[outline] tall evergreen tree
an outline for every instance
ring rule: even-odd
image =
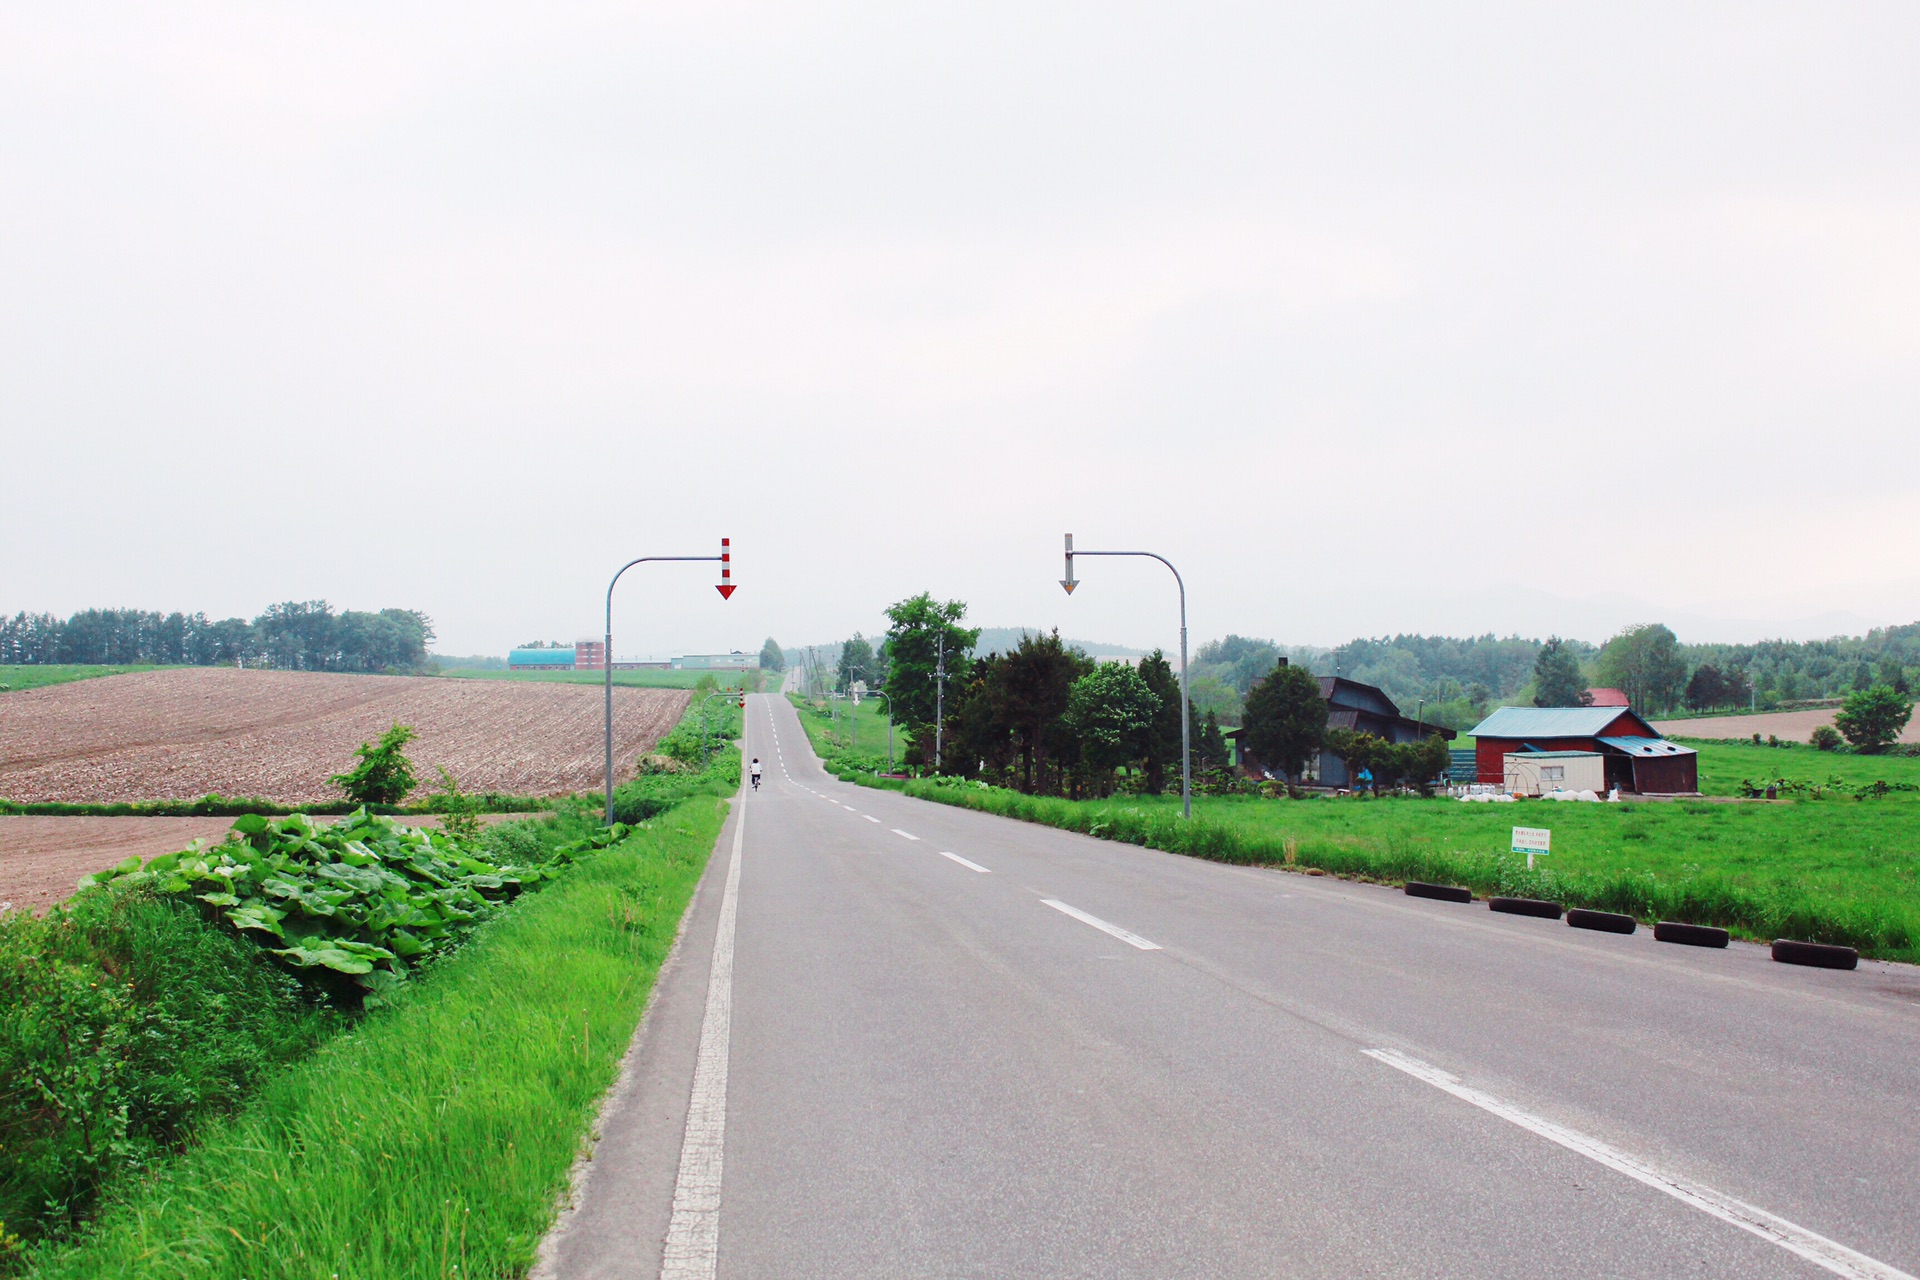
[[[1177,774],[1180,768],[1181,734],[1181,700],[1178,680],[1163,652],[1157,648],[1139,661],[1138,675],[1157,701],[1145,743],[1144,766],[1146,790],[1151,794],[1162,794],[1170,774]]]
[[[1561,638],[1554,635],[1542,646],[1534,663],[1535,707],[1571,707],[1589,704],[1590,700],[1578,660]]]

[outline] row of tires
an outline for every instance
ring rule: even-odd
[[[1636,933],[1638,922],[1630,915],[1579,908],[1564,909],[1560,903],[1535,899],[1496,896],[1486,899],[1491,911],[1549,919],[1565,918],[1570,927],[1622,934]],[[1771,957],[1776,962],[1851,971],[1858,965],[1858,950],[1846,946],[1780,939],[1771,944]],[[1657,941],[1700,947],[1727,948],[1731,937],[1726,929],[1664,920],[1655,924],[1652,932]],[[1404,889],[1408,896],[1468,904],[1474,900],[1470,888],[1408,881]]]

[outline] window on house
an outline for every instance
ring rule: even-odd
[[[1565,776],[1565,766],[1543,766],[1542,771],[1542,781],[1563,781]]]

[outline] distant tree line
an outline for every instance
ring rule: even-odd
[[[425,667],[434,633],[430,619],[419,610],[335,611],[325,600],[276,603],[251,621],[239,617],[213,621],[203,613],[161,613],[128,609],[86,609],[67,618],[22,612],[0,622],[0,664],[74,664],[245,665],[290,670],[354,672],[414,671]]]
[[[1601,646],[1562,636],[1541,640],[1489,634],[1463,638],[1408,635],[1353,640],[1334,649],[1279,645],[1272,641],[1233,635],[1199,646],[1189,673],[1194,704],[1229,725],[1241,724],[1248,692],[1283,657],[1316,675],[1339,675],[1380,688],[1406,712],[1447,727],[1465,730],[1501,704],[1576,705],[1588,687],[1616,687],[1626,692],[1637,709],[1653,714],[1750,706],[1768,710],[1790,702],[1834,699],[1878,686],[1910,694],[1920,681],[1920,623],[1869,631],[1865,636],[1746,644],[1682,644],[1668,627],[1657,623],[1625,628]]]

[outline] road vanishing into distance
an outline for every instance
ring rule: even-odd
[[[752,698],[745,747],[766,764],[764,788],[736,805],[606,1114],[589,1174],[535,1273],[565,1277],[1470,1277],[1896,1277],[1920,1272],[1920,972],[1876,963],[1842,973],[1774,965],[1760,946],[1708,951],[1586,931],[1324,878],[1214,864],[840,784],[822,770],[784,698]]]

